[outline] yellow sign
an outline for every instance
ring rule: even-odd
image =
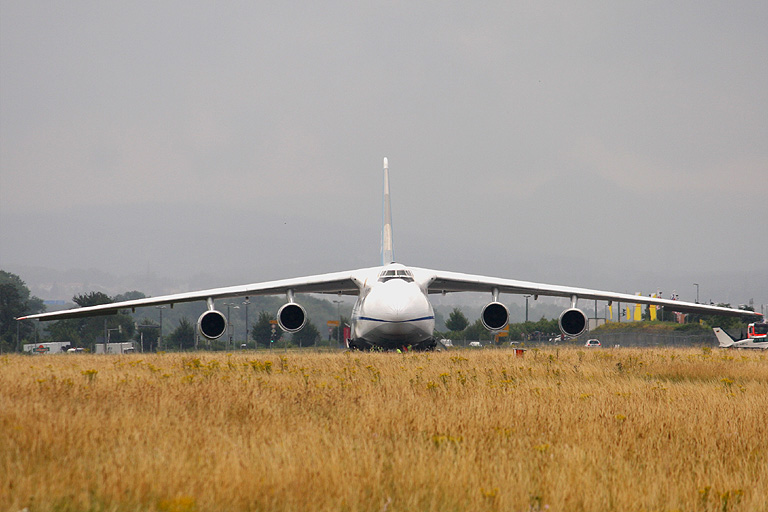
[[[338,326],[339,325],[339,321],[327,321],[327,325],[330,327],[334,326]]]

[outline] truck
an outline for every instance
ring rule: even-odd
[[[106,344],[106,351],[105,348],[105,343],[100,343],[95,345],[95,353],[98,354],[125,354],[134,353],[135,351],[134,342],[115,342]]]
[[[23,344],[23,352],[40,355],[51,354],[58,354],[67,353],[67,350],[72,347],[72,343],[68,341],[62,342],[46,342],[27,344]]]

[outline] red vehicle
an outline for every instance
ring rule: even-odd
[[[747,333],[748,339],[760,340],[764,340],[768,339],[768,323],[763,322],[761,323],[750,323],[748,326]]]

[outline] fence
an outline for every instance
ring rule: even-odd
[[[681,347],[718,346],[717,340],[713,333],[695,335],[677,334],[667,334],[624,332],[618,332],[616,333],[602,333],[598,336],[593,336],[599,339],[603,347],[612,347],[616,346],[625,347]]]

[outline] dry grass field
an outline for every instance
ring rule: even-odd
[[[309,353],[255,352],[232,354],[209,353],[114,356],[0,356],[0,510],[184,511],[269,510],[368,511],[742,511],[768,511],[768,354],[733,350],[560,349],[526,351],[524,359],[507,350],[454,351],[428,354]]]

